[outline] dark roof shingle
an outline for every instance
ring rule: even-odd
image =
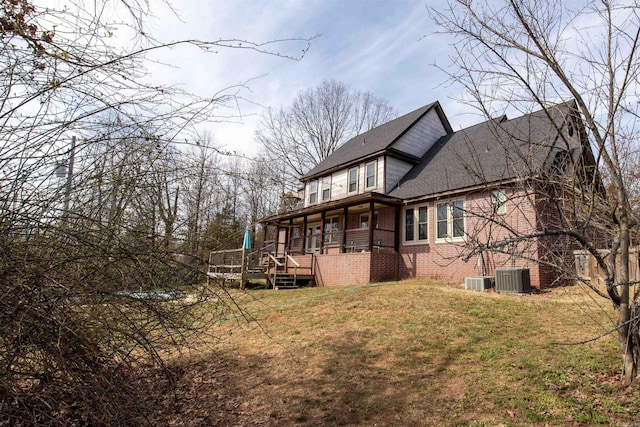
[[[558,137],[557,129],[561,126],[574,107],[573,100],[545,110],[550,113],[551,121],[544,110],[538,111],[510,120],[503,117],[478,124],[443,137],[423,156],[421,162],[412,169],[388,195],[403,199],[422,197],[528,175],[542,169]]]
[[[352,138],[339,147],[329,156],[304,175],[301,179],[303,181],[307,179],[329,170],[349,163],[381,151],[387,148],[403,134],[417,121],[435,106],[440,104],[434,102],[369,130]]]

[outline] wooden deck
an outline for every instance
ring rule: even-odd
[[[288,255],[277,257],[272,253],[268,253],[263,257],[259,257],[249,254],[242,249],[230,250],[211,252],[209,258],[209,264],[207,272],[207,278],[217,280],[240,283],[242,289],[248,281],[264,280],[266,286],[275,289],[289,289],[315,285],[315,277],[311,267],[301,267],[294,258]]]

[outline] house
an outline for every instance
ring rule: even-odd
[[[454,132],[439,102],[435,102],[383,124],[351,139],[303,176],[299,205],[295,209],[262,219],[263,226],[269,227],[275,237],[272,248],[273,254],[281,263],[311,270],[317,285],[358,284],[421,277],[428,277],[463,282],[465,277],[490,276],[500,267],[529,268],[531,286],[542,287],[554,282],[559,273],[552,268],[536,262],[548,255],[540,240],[532,239],[495,252],[471,251],[469,243],[482,241],[487,248],[510,228],[535,231],[545,219],[536,207],[542,204],[525,184],[530,177],[543,173],[568,174],[567,165],[583,161],[594,163],[588,144],[582,142],[582,126],[573,101],[511,119],[503,116]],[[507,223],[508,227],[497,227],[499,222]],[[567,248],[567,260],[574,258]]]

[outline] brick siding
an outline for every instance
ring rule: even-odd
[[[437,202],[427,202],[429,219],[429,241],[418,244],[401,244],[400,253],[388,252],[366,252],[318,254],[314,256],[314,267],[317,285],[324,286],[347,284],[361,284],[383,281],[413,278],[435,278],[463,284],[465,277],[484,276],[493,276],[496,268],[528,268],[530,272],[531,287],[541,288],[554,282],[558,276],[558,272],[548,266],[540,265],[535,261],[545,257],[544,246],[536,240],[521,241],[503,249],[504,253],[494,252],[485,252],[465,260],[462,256],[465,252],[464,242],[442,242],[435,239],[436,228],[435,211]],[[465,218],[465,231],[481,242],[496,242],[509,236],[507,228],[485,218],[477,213],[486,212],[491,209],[491,202],[488,193],[473,193],[465,196],[465,210],[477,214],[467,214]],[[522,232],[533,231],[538,227],[537,213],[530,196],[522,192],[508,191],[507,212],[499,221]],[[393,218],[393,209],[380,209],[377,225],[382,228],[392,228]],[[348,226],[357,226],[360,214],[349,214]],[[572,257],[571,250],[567,255]],[[571,262],[567,256],[567,262]]]

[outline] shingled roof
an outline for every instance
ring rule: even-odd
[[[423,157],[420,163],[411,170],[388,195],[401,199],[409,199],[427,196],[525,176],[543,169],[553,147],[557,146],[558,130],[576,106],[572,101],[510,120],[505,116],[475,125],[441,138]]]
[[[438,101],[424,106],[354,137],[349,140],[338,148],[329,156],[312,169],[301,178],[302,182],[317,175],[340,166],[344,166],[355,161],[382,151],[388,148],[414,124],[432,109],[435,108],[441,109]],[[445,126],[450,126],[444,117]]]

